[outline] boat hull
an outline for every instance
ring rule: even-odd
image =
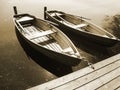
[[[103,45],[108,47],[109,46],[110,47],[116,44],[116,42],[117,44],[119,40],[115,39],[107,38],[100,36],[89,33],[83,32],[74,28],[68,26],[60,22],[53,17],[51,16],[47,13],[46,12],[47,18],[47,20],[51,21],[59,25],[58,27],[63,29],[60,29],[66,34],[69,32],[79,35],[83,38],[87,40],[87,41],[91,41],[98,44]]]
[[[41,53],[49,58],[53,59],[53,60],[61,63],[66,65],[73,66],[78,65],[80,63],[81,59],[79,58],[70,57],[70,56],[59,53],[53,51],[40,46],[40,45],[34,43],[27,39],[20,31],[19,27],[16,26],[16,30],[17,30],[21,38],[23,38],[25,41],[26,42],[34,49],[40,53]]]

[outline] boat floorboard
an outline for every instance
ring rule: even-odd
[[[93,65],[95,69],[93,69],[89,67],[84,68],[80,70],[76,71],[72,73],[59,78],[42,84],[31,88],[27,90],[115,90],[113,89],[119,90],[120,88],[120,54],[119,54],[117,55],[116,55],[104,60]]]
[[[55,39],[52,39],[54,38],[49,35],[45,35],[45,36],[40,37],[30,40],[36,43],[37,44],[39,44],[46,48],[49,48],[47,49],[53,50],[58,52],[62,52],[62,48],[61,47],[57,42]],[[32,26],[25,26],[24,28],[24,32],[26,32],[25,35],[28,36],[33,36],[35,32],[36,33],[43,32],[43,30],[41,30],[38,28],[34,26],[30,25]],[[38,29],[40,30],[38,32],[37,28]],[[43,43],[44,43],[44,44],[43,45]]]

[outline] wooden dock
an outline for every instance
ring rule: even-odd
[[[82,69],[74,72],[72,73],[59,78],[48,82],[31,88],[27,90],[120,90],[120,54],[114,56],[97,63],[93,65],[95,69],[93,70],[92,68],[88,67]]]

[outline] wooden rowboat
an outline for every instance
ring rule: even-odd
[[[14,15],[14,23],[17,29],[21,35],[25,40],[28,43],[35,49],[52,59],[58,61],[67,65],[71,65],[73,66],[79,64],[81,60],[81,57],[78,51],[70,39],[61,31],[57,28],[46,21],[44,20],[42,20],[28,14],[17,14],[19,15]]]
[[[54,22],[59,25],[59,27],[65,28],[63,29],[64,31],[62,32],[66,32],[66,29],[69,33],[70,31],[79,35],[85,38],[95,42],[96,43],[103,44],[101,45],[108,46],[112,46],[116,44],[116,43],[120,41],[120,39],[119,39],[113,35],[102,28],[96,25],[89,21],[84,18],[77,16],[69,14],[59,11],[54,10],[52,11],[45,11],[46,17],[49,20],[53,22]]]

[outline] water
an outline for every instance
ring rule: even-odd
[[[120,7],[119,5],[120,1],[118,0],[112,1],[114,0],[108,0],[104,1],[94,0],[90,1],[90,0],[42,0],[34,0],[36,1],[30,0],[1,0],[0,3],[1,14],[0,19],[0,37],[1,35],[0,42],[0,64],[1,62],[0,69],[0,89],[6,89],[10,90],[14,88],[15,89],[22,90],[35,86],[64,75],[80,69],[87,66],[87,62],[82,62],[78,65],[73,67],[63,65],[56,62],[51,62],[52,60],[48,58],[41,54],[39,54],[28,45],[21,39],[19,39],[19,36],[15,31],[14,25],[12,19],[13,14],[13,10],[12,8],[13,6],[17,6],[19,14],[20,13],[29,13],[43,19],[43,10],[44,6],[47,6],[49,11],[50,10],[55,9],[70,13],[75,15],[82,16],[92,19],[91,21],[104,28],[115,35],[120,38],[120,29],[119,25],[120,25],[119,19]],[[118,44],[110,48],[105,48],[104,46],[96,45],[92,43],[89,43],[83,40],[79,39],[72,35],[70,35],[70,37],[73,41],[79,50],[81,54],[87,58],[90,62],[95,63],[111,56],[120,52],[120,44]]]

